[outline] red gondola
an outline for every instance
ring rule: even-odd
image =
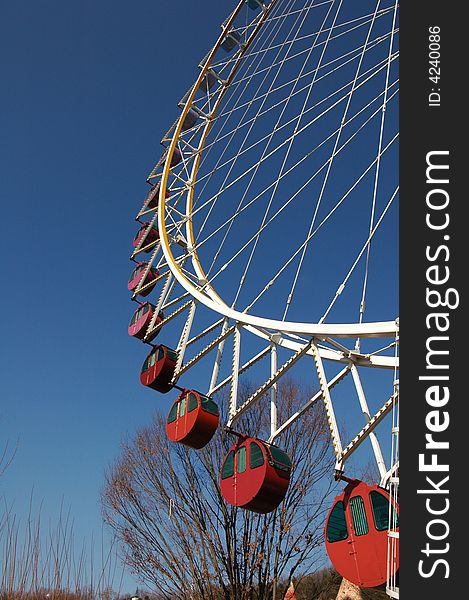
[[[155,307],[147,302],[140,305],[138,309],[134,313],[128,327],[128,334],[133,337],[143,340],[145,336],[147,328],[153,317]],[[164,316],[161,310],[155,320],[155,326],[159,324],[163,320]],[[148,339],[147,341],[153,340],[158,334],[160,330],[156,330]]]
[[[158,229],[156,225],[150,226],[150,222],[143,222],[141,225],[134,238],[133,245],[136,249],[141,242],[143,240],[142,246],[144,252],[148,253],[151,249],[149,244],[154,244],[159,238],[159,233]],[[146,236],[144,240],[143,241],[144,236]]]
[[[194,390],[183,390],[174,403],[167,418],[166,431],[168,436],[171,441],[181,443],[195,449],[199,449],[206,445],[212,438],[219,424],[219,409],[217,404],[210,398]]]
[[[160,182],[158,182],[154,185],[153,185],[145,198],[144,203],[144,209],[157,208],[158,204],[160,189]],[[165,198],[167,198],[170,196],[169,192],[166,189]]]
[[[330,559],[334,567],[344,578],[361,587],[378,587],[387,581],[387,561],[388,529],[391,501],[392,523],[396,522],[397,528],[398,506],[391,500],[387,491],[375,485],[371,486],[358,480],[350,480],[343,493],[336,498],[327,518],[325,529],[326,548]],[[394,574],[399,569],[399,557],[397,556],[395,570],[390,575]]]
[[[235,506],[241,507],[259,513],[264,514],[276,509],[285,497],[289,485],[291,472],[291,463],[287,454],[277,447],[266,443],[261,440],[247,437],[241,439],[229,451],[224,461],[220,476],[220,483],[222,494],[226,501]]]
[[[128,281],[128,289],[133,292],[137,287],[139,283],[143,276],[148,264],[147,262],[142,262],[137,264],[132,273]],[[155,280],[159,275],[158,269],[151,267],[146,276],[144,284],[145,286]],[[142,291],[139,292],[139,295],[143,296],[147,296],[149,294],[156,284],[156,280],[152,285]]]
[[[157,345],[151,351],[143,363],[140,375],[140,382],[144,385],[162,393],[166,393],[172,389],[171,381],[174,375],[177,358],[177,352],[163,345]]]

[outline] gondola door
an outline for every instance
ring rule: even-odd
[[[250,485],[247,464],[247,449],[246,445],[240,445],[236,451],[235,464],[235,471],[233,480],[234,486],[235,502],[237,505],[240,500],[242,505],[244,502],[246,491]]]
[[[368,586],[367,581],[368,577],[363,568],[363,557],[366,557],[366,562],[369,569],[373,572],[380,568],[377,564],[376,550],[373,541],[368,534],[370,529],[369,515],[365,505],[365,500],[362,495],[354,495],[349,498],[348,505],[346,512],[350,534],[350,552],[354,556],[357,573],[357,578],[361,585]],[[384,568],[386,568],[386,561],[384,561]]]
[[[350,538],[350,552],[353,556],[359,585],[365,587],[374,587],[386,581],[387,557],[387,525],[388,515],[386,514],[384,526],[379,530],[376,523],[376,515],[371,502],[371,496],[365,488],[361,494],[357,488],[348,499],[346,511],[346,516]],[[388,505],[386,498],[378,492],[373,491],[372,494],[377,494]]]
[[[176,423],[176,434],[179,439],[185,436],[187,432],[187,427],[188,397],[188,393],[182,395],[178,404],[178,417]]]

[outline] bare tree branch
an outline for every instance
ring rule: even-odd
[[[117,535],[126,551],[127,562],[146,584],[167,598],[223,600],[266,600],[272,597],[273,583],[297,572],[308,572],[322,561],[322,532],[326,502],[332,491],[333,459],[323,412],[315,406],[283,434],[281,445],[292,459],[293,469],[289,491],[278,509],[266,515],[260,515],[232,507],[223,500],[219,485],[219,468],[233,439],[221,428],[208,446],[197,452],[169,441],[166,436],[164,419],[156,416],[152,425],[139,431],[134,440],[124,444],[120,458],[108,472],[102,498],[104,518]],[[254,410],[246,413],[237,427],[248,434],[264,439],[268,438],[269,416],[269,398],[265,397]],[[287,379],[278,384],[280,418],[292,414],[311,394],[311,390],[302,390],[294,381]],[[249,396],[253,386],[240,385],[240,402]]]

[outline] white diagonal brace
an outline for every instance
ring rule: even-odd
[[[232,373],[230,395],[228,427],[230,426],[236,412],[237,400],[238,384],[239,370],[240,348],[241,339],[240,338],[240,330],[239,326],[236,326],[234,332],[232,366]]]
[[[163,319],[162,321],[152,328],[152,332],[161,328],[180,314],[185,311],[192,308],[193,301],[192,300],[185,303],[179,307],[174,311]],[[155,310],[155,314],[157,314]]]
[[[250,367],[270,353],[270,345],[262,350],[243,365],[237,370],[239,375],[250,368]],[[232,375],[230,375],[212,389],[210,393],[215,394],[231,382]]]
[[[252,405],[256,401],[266,393],[278,380],[283,374],[287,371],[303,356],[308,352],[312,344],[312,340],[306,344],[298,351],[293,355],[265,382],[242,404],[230,418],[229,426],[236,419]]]
[[[218,346],[217,353],[212,372],[208,395],[210,395],[215,387],[217,382],[220,367],[225,343],[225,337]],[[223,324],[222,331],[222,335],[228,328],[228,319],[225,318]]]
[[[132,259],[136,257],[140,252],[144,252],[151,249],[156,247],[157,250],[159,250],[160,246],[159,242],[157,241],[150,242],[150,243],[144,246],[143,243],[144,240],[142,239],[138,246],[133,252],[130,258]],[[147,235],[146,233],[145,237],[145,239]]]
[[[162,279],[165,275],[167,278],[161,292],[157,303],[151,320],[147,329],[144,339],[145,342],[153,332],[155,328],[155,323],[159,313],[162,305],[166,297],[171,282],[174,278],[170,270],[169,272],[164,273]],[[160,328],[159,324],[157,327]]]
[[[318,391],[315,395],[310,398],[307,402],[278,428],[271,436],[268,441],[268,443],[273,443],[276,438],[287,429],[296,421],[319,400],[323,398],[322,391]],[[328,388],[331,389],[341,381],[350,371],[349,367],[345,367],[333,378],[327,383]]]
[[[325,406],[327,420],[337,461],[341,460],[342,456],[342,445],[333,407],[328,384],[319,350],[316,342],[312,341],[311,346],[318,376],[321,391]]]
[[[369,421],[346,447],[342,452],[341,461],[344,462],[357,448],[363,441],[368,434],[375,429],[375,428],[390,411],[391,410],[396,399],[394,395],[393,395]]]
[[[176,281],[171,271],[167,271],[167,279],[164,285],[157,303],[155,310],[156,315],[161,310],[163,305],[166,301],[175,285]]]
[[[187,346],[189,346],[198,341],[210,333],[221,325],[224,319],[220,319],[209,326],[201,332],[197,334],[188,341]]]
[[[167,273],[160,274],[150,281],[142,285],[142,282],[145,281],[147,275],[150,269],[150,266],[148,266],[145,271],[144,274],[131,297],[132,301],[143,291],[144,291],[150,287],[155,285],[157,283],[167,275]]]
[[[361,409],[367,423],[370,421],[370,413],[361,381],[356,365],[352,363],[351,367],[351,371],[359,400]],[[371,432],[370,431],[369,436],[377,465],[381,478],[385,475],[387,471],[380,445],[375,433]]]
[[[152,218],[148,223],[147,229],[136,247],[133,251],[130,258],[132,259],[138,254],[143,251],[147,250],[157,245],[159,250],[160,243],[157,240],[148,244],[144,244],[148,236],[150,231],[154,224],[157,219],[157,213],[155,212]]]
[[[273,435],[277,428],[278,417],[277,410],[277,381],[271,386],[271,416],[270,414],[271,435]],[[276,344],[272,341],[271,348],[271,376],[274,376],[277,370],[277,348]]]
[[[175,368],[175,378],[179,376],[184,357],[187,344],[192,326],[196,308],[196,301],[191,301],[190,303],[189,312],[182,332],[177,349],[178,356]]]
[[[151,256],[141,278],[140,278],[139,282],[136,287],[131,298],[135,299],[140,292],[145,290],[156,282],[163,278],[164,275],[160,274],[154,279],[149,282],[144,284],[146,278],[152,266],[157,254],[159,248],[155,248],[151,255]]]
[[[182,365],[178,372],[178,376],[188,370],[197,362],[224,340],[235,330],[235,326],[232,327],[224,331],[212,341],[196,355],[189,361],[186,364]]]

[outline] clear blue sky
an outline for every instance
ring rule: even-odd
[[[134,217],[148,188],[145,178],[161,154],[160,138],[178,114],[177,102],[198,74],[197,63],[214,42],[233,2],[213,3],[201,12],[201,4],[188,0],[175,3],[147,0],[131,3],[120,0],[25,0],[0,3],[0,75],[2,83],[0,98],[0,156],[2,310],[0,439],[19,446],[13,464],[0,481],[0,490],[14,506],[18,516],[25,519],[31,490],[46,522],[56,517],[62,500],[71,510],[76,538],[101,537],[99,497],[105,469],[118,454],[120,439],[150,421],[160,397],[150,394],[137,382],[143,354],[126,332],[132,308],[126,286],[131,264],[128,259],[135,230]]]
[[[161,154],[160,138],[179,114],[177,103],[198,75],[197,64],[217,39],[220,24],[235,5],[235,1],[201,3],[185,0],[176,3],[145,0],[133,3],[116,0],[20,0],[0,3],[0,124],[1,140],[0,155],[2,312],[0,440],[18,447],[13,463],[0,480],[0,494],[5,496],[21,519],[26,519],[31,491],[44,521],[55,520],[62,502],[71,511],[76,539],[101,538],[100,492],[105,470],[118,455],[122,438],[149,423],[158,405],[166,412],[168,403],[139,384],[138,377],[143,358],[142,348],[126,334],[132,308],[126,286],[131,267],[128,258],[136,228],[134,217],[148,188],[145,179]],[[125,578],[127,591],[136,589],[131,576]]]

